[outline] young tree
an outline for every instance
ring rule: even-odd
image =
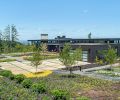
[[[30,49],[28,45],[22,45],[22,53],[23,51],[25,57],[26,54]]]
[[[17,44],[16,43],[15,48],[17,52],[22,52],[23,50],[23,44]]]
[[[30,51],[34,52],[34,51],[38,50],[37,49],[41,51],[41,47],[37,47],[35,46],[37,45],[33,44],[28,47],[30,47]]]
[[[36,74],[37,72],[38,64],[39,66],[42,62],[42,57],[39,47],[34,53],[32,56],[32,60],[31,63],[34,67],[35,66],[36,70]]]
[[[72,73],[72,65],[76,64],[75,63],[75,54],[73,53],[71,53],[70,48],[71,50],[70,44],[65,44],[63,49],[60,53],[60,60],[66,67],[70,72],[70,76]]]
[[[114,64],[116,62],[117,58],[117,54],[116,50],[110,47],[109,48],[108,50],[104,50],[100,52],[99,51],[99,55],[101,55],[101,58],[99,60],[97,57],[96,61],[100,64],[105,63],[106,64],[110,64],[111,66],[110,70],[111,68],[112,70],[112,64]]]
[[[41,47],[42,54],[43,54],[45,60],[45,53],[46,53],[48,49],[47,48],[47,44],[45,43],[41,43],[40,47]]]
[[[117,59],[117,54],[115,49],[111,48],[109,48],[106,55],[105,56],[105,61],[109,64],[111,65],[111,69],[112,68],[112,64],[114,64]]]
[[[79,66],[80,68],[80,72],[81,70],[81,65],[80,67],[78,63],[78,61],[81,61],[82,59],[82,49],[81,48],[77,48],[74,53],[75,53],[74,56],[76,57],[74,57],[76,61],[77,66]]]
[[[100,59],[96,56],[95,60],[98,65],[103,65],[104,63],[103,64],[103,59]]]
[[[16,43],[18,40],[18,32],[15,25],[11,25],[11,47],[12,51],[15,49]]]

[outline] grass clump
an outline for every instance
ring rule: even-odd
[[[8,70],[1,70],[0,73],[0,75],[8,78],[12,80],[14,80],[15,76],[16,75],[12,74],[12,72]]]
[[[21,83],[25,78],[26,77],[22,74],[19,74],[15,76],[16,81],[17,83]]]
[[[64,91],[65,90],[56,89],[55,90],[51,90],[53,91],[51,92],[53,96],[53,99],[56,100],[69,100],[70,99],[69,96],[68,92]]]
[[[13,72],[6,70],[1,70],[0,73],[1,76],[8,77],[13,74],[11,73]]]
[[[30,88],[32,84],[32,83],[31,79],[24,79],[21,84],[23,84],[21,85],[25,88]]]
[[[31,88],[34,92],[41,93],[45,93],[46,91],[46,87],[45,83],[34,83],[31,87]]]

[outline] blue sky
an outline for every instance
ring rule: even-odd
[[[107,37],[120,37],[120,0],[0,0],[0,29],[2,30],[9,24],[15,24],[19,32],[20,41],[21,40],[36,39],[40,39],[40,34],[43,33],[47,33],[49,34],[49,38],[53,38],[58,35],[67,35],[67,37],[80,38],[87,38],[87,34],[91,32],[92,33],[92,37],[96,38]]]

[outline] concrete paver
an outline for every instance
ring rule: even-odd
[[[11,63],[3,62],[5,63],[0,63],[0,66],[3,66],[1,68],[3,69],[12,71],[13,74],[23,74],[28,72],[20,68],[10,64]]]
[[[26,73],[31,72],[36,72],[36,71],[35,67],[32,66],[30,61],[23,60],[20,56],[20,59],[19,57],[15,57],[7,56],[7,58],[16,59],[17,61],[8,62],[4,62],[0,63],[0,67],[1,65],[3,69],[10,70],[14,73],[17,74],[22,74],[28,72]],[[40,72],[40,71],[49,70],[57,70],[62,68],[66,68],[65,67],[61,62],[59,59],[47,59],[49,60],[44,60],[41,65],[39,65],[37,70]],[[78,62],[79,64],[80,65],[84,65],[89,63],[85,62],[80,62],[82,61]]]

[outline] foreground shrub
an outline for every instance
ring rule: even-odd
[[[53,99],[56,100],[69,100],[69,95],[66,91],[62,90],[52,90]]]
[[[32,84],[32,81],[30,79],[26,79],[22,81],[22,86],[25,88],[30,88]]]
[[[15,79],[15,75],[11,74],[9,77],[9,79],[14,80]]]
[[[11,71],[6,70],[2,70],[1,72],[0,70],[0,75],[1,75],[8,78],[12,80],[14,80],[15,76],[16,75],[13,75]]]
[[[44,83],[34,83],[31,87],[34,92],[43,93],[47,92],[46,91],[46,87]]]
[[[8,80],[10,79],[3,77],[5,78],[1,78],[0,81],[0,100],[37,100],[37,94],[28,89],[23,88],[20,84],[18,84],[14,81]]]
[[[7,77],[8,77],[13,74],[11,73],[13,72],[6,70],[2,70],[1,72],[0,70],[0,75]]]
[[[21,83],[25,78],[26,77],[22,74],[18,74],[20,75],[16,75],[15,78],[17,83]]]

